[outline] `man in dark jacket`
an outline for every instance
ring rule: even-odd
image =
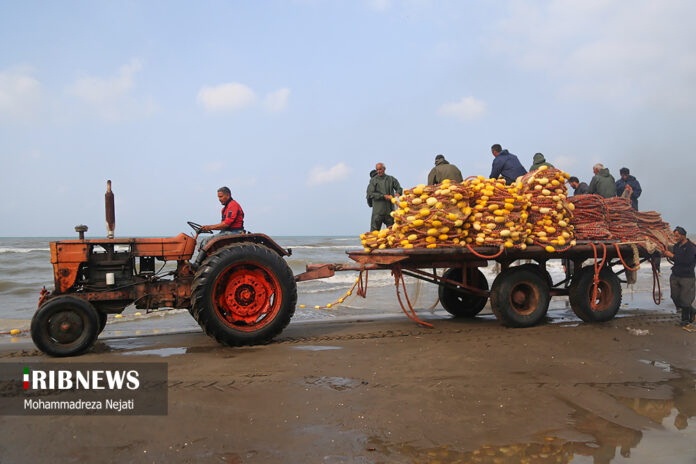
[[[461,183],[463,179],[461,172],[455,165],[449,163],[442,154],[438,154],[435,158],[435,167],[430,172],[428,176],[428,185],[433,185],[441,183],[446,179],[448,179],[452,182]]]
[[[616,197],[616,190],[615,179],[610,173],[608,169],[604,167],[601,163],[597,163],[593,167],[594,176],[589,185],[588,194],[597,194],[605,198]]]
[[[537,170],[542,166],[547,166],[551,168],[555,167],[554,166],[546,161],[544,155],[541,153],[536,153],[533,158],[533,163],[529,170],[529,172],[531,172]]]
[[[578,178],[574,176],[570,176],[568,183],[575,189],[573,195],[580,195],[587,194],[589,189],[588,185],[584,182],[580,182]]]
[[[504,178],[507,184],[512,184],[520,176],[522,176],[527,173],[521,164],[518,158],[513,154],[509,153],[507,149],[503,150],[500,144],[495,144],[491,146],[491,151],[495,159],[493,160],[491,173],[489,178],[497,178],[501,176]]]
[[[403,191],[397,179],[391,176],[385,174],[386,166],[382,163],[377,163],[376,167],[377,175],[372,177],[368,185],[366,194],[368,201],[372,199],[372,212],[370,230],[380,230],[383,223],[388,227],[394,224],[394,220],[390,214],[393,209],[391,201],[394,195],[401,195]]]
[[[694,321],[694,316],[696,312],[692,305],[696,292],[696,279],[695,275],[696,259],[696,245],[686,237],[686,231],[681,227],[676,227],[674,233],[677,243],[672,247],[674,251],[666,251],[665,256],[673,259],[674,264],[670,278],[670,285],[671,297],[678,310],[681,309],[681,325],[688,328]]]
[[[638,210],[638,199],[642,192],[640,184],[634,176],[630,175],[630,171],[627,167],[620,168],[620,179],[616,181],[616,196],[622,196],[628,187],[630,190],[630,200],[633,209]]]

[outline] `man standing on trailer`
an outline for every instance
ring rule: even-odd
[[[587,194],[589,189],[588,185],[584,182],[580,182],[578,178],[574,176],[571,176],[568,181],[571,186],[574,190],[573,195],[578,195]]]
[[[367,188],[366,194],[368,203],[372,200],[372,212],[370,230],[380,230],[383,223],[388,227],[394,224],[394,220],[390,213],[394,209],[391,201],[394,195],[402,195],[403,191],[397,179],[391,176],[385,174],[386,166],[381,162],[376,164],[376,168],[377,174],[371,178]]]
[[[448,162],[442,154],[438,154],[435,158],[435,167],[430,172],[428,176],[428,185],[434,185],[442,183],[445,179],[449,179],[452,183],[461,183],[463,179],[461,172],[458,167]]]
[[[515,182],[518,177],[526,174],[527,172],[521,164],[517,156],[510,153],[507,149],[503,150],[500,144],[495,144],[491,146],[491,151],[495,159],[493,160],[491,173],[489,178],[497,179],[500,175],[504,178],[507,184],[511,184]]]
[[[588,194],[597,194],[605,198],[616,197],[616,185],[614,177],[610,174],[609,169],[604,167],[602,163],[598,163],[593,166],[594,176],[589,185]]]
[[[674,251],[666,251],[664,255],[673,259],[674,264],[670,278],[670,285],[671,297],[678,310],[681,309],[681,326],[688,328],[693,324],[696,311],[693,307],[692,304],[696,295],[696,278],[694,270],[696,266],[696,245],[687,238],[685,229],[679,226],[675,228],[674,233],[677,243],[672,247]]]
[[[550,163],[546,161],[545,156],[541,153],[539,152],[534,155],[533,159],[533,163],[530,168],[529,171],[530,172],[538,170],[541,166],[546,166],[550,168],[554,168],[554,166]]]
[[[240,234],[244,232],[244,213],[240,205],[231,196],[231,192],[228,187],[224,186],[217,190],[217,195],[220,202],[223,206],[221,214],[221,222],[213,225],[205,225],[200,228],[201,233],[216,230],[220,230],[219,235]],[[211,236],[202,239],[199,248],[199,253],[194,263],[192,263],[192,267],[196,269],[200,266],[208,254],[203,251],[204,246],[215,236]]]
[[[620,179],[616,181],[616,196],[623,196],[625,190],[630,190],[630,199],[632,208],[638,211],[638,199],[642,192],[640,184],[636,178],[630,174],[629,168],[623,167],[620,170]]]

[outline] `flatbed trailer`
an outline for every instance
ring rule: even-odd
[[[405,275],[438,285],[439,299],[444,309],[455,317],[475,317],[490,299],[492,311],[503,324],[514,327],[528,327],[539,323],[546,316],[551,296],[568,296],[571,307],[576,315],[585,322],[602,322],[610,320],[615,316],[621,304],[621,275],[636,271],[642,261],[652,263],[650,254],[640,243],[579,241],[574,245],[560,251],[549,252],[542,246],[530,246],[526,248],[456,247],[389,249],[366,251],[345,251],[353,263],[309,264],[306,272],[294,276],[297,282],[330,277],[341,271],[369,271],[388,270],[394,274],[400,303],[399,281]],[[566,278],[558,282],[553,282],[545,264],[552,259],[566,259]],[[486,278],[479,268],[487,266],[491,260],[499,264],[501,269],[490,286]],[[411,313],[417,322],[421,322],[415,315],[406,294],[406,300]],[[622,265],[622,269],[615,272],[613,266]],[[591,264],[583,266],[586,260],[592,260]],[[402,302],[402,309],[410,316]]]

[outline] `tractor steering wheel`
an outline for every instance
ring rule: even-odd
[[[208,231],[202,232],[201,229],[202,226],[199,224],[189,221],[187,221],[187,224],[193,229],[196,234],[205,233],[212,233],[212,231]]]

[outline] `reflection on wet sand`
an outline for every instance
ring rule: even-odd
[[[570,416],[570,424],[574,430],[592,438],[584,441],[567,440],[558,435],[563,435],[562,431],[546,431],[535,436],[532,442],[506,445],[484,445],[473,451],[461,452],[452,447],[424,448],[415,446],[409,443],[390,444],[376,438],[370,439],[369,443],[377,450],[389,456],[401,456],[414,463],[434,463],[451,464],[455,463],[534,464],[567,463],[580,456],[591,458],[594,464],[604,464],[609,463],[619,456],[626,458],[631,457],[631,451],[635,449],[644,438],[650,436],[650,431],[636,430],[616,424],[585,410],[577,408]],[[674,417],[673,425],[679,432],[689,428],[689,419],[696,417],[696,376],[690,372],[670,367],[670,371],[679,374],[678,378],[656,383],[655,386],[666,385],[672,392],[672,399],[657,399],[614,397],[617,401],[659,425],[671,425],[664,422],[666,418]]]

